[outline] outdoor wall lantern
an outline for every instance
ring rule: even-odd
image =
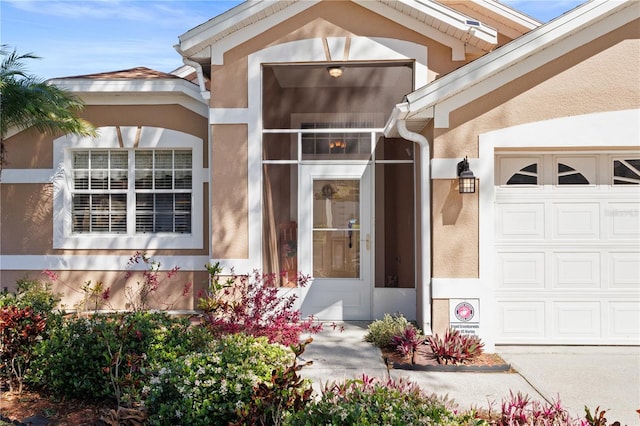
[[[457,173],[459,180],[459,193],[475,193],[475,184],[476,180],[473,172],[469,168],[469,164],[466,156],[463,160],[458,163],[457,168]]]
[[[334,78],[338,78],[342,76],[343,72],[343,71],[342,67],[336,66],[331,66],[327,68],[327,70],[330,76]]]

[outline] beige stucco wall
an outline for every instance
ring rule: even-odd
[[[457,179],[437,179],[432,181],[432,195],[433,199],[432,214],[432,235],[433,257],[432,272],[434,278],[477,278],[479,272],[477,251],[478,243],[478,191],[474,194],[459,194]]]
[[[212,147],[213,157],[211,170],[212,188],[212,224],[211,242],[213,258],[248,258],[248,142],[247,125],[243,124],[236,125],[212,125]],[[262,167],[258,164],[253,167]]]
[[[142,273],[136,272],[126,279],[124,271],[55,271],[59,278],[55,281],[51,281],[42,271],[24,270],[2,271],[1,291],[6,287],[9,291],[15,291],[15,283],[20,279],[40,280],[51,284],[51,291],[61,296],[61,307],[67,310],[95,310],[95,299],[91,299],[82,291],[82,287],[90,281],[90,287],[95,288],[95,283],[102,283],[102,288],[110,290],[108,299],[98,308],[103,309],[123,309],[132,301],[138,301],[136,294],[140,287],[138,283],[143,282]],[[148,306],[153,309],[174,310],[192,310],[197,307],[198,293],[207,288],[208,274],[204,270],[180,272],[171,277],[167,277],[167,271],[158,272],[158,290],[152,293],[148,300]],[[183,291],[188,283],[189,291],[183,295]],[[94,301],[89,303],[82,303],[90,300]]]

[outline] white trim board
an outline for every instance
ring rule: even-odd
[[[120,271],[125,270],[132,255],[115,255],[1,255],[0,260],[0,271],[5,270],[36,270],[41,271],[47,269],[55,271]],[[207,256],[173,255],[169,256],[149,256],[155,261],[160,262],[159,271],[168,271],[177,266],[184,271],[205,271],[204,265],[209,261]]]

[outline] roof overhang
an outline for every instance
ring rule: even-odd
[[[175,47],[183,56],[204,64],[221,65],[226,52],[286,20],[317,4],[321,0],[289,0],[285,1],[251,0],[236,7],[179,36],[179,44]],[[452,48],[454,60],[465,60],[465,46],[489,52],[497,45],[497,31],[483,23],[432,0],[349,0],[363,7]]]
[[[385,127],[385,136],[394,137],[398,135],[396,127],[398,120],[405,120],[416,131],[421,131],[432,119],[436,128],[447,128],[450,112],[485,95],[509,82],[514,80],[613,30],[634,20],[640,18],[640,10],[634,2],[626,2],[603,0],[593,0],[556,19],[526,34],[504,46],[438,79],[407,95],[403,103],[396,105]]]
[[[469,14],[479,19],[484,23],[498,30],[498,31],[511,39],[514,39],[542,25],[542,23],[506,5],[494,0],[438,0],[443,4],[454,7],[464,13],[468,10]]]
[[[136,105],[147,104],[151,105],[166,104],[178,104],[206,118],[208,117],[208,105],[202,97],[198,87],[189,81],[178,79],[87,79],[80,78],[66,79],[51,79],[48,82],[71,92],[81,98],[86,105]]]

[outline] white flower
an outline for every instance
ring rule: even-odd
[[[160,378],[155,376],[152,376],[150,380],[150,384],[155,385],[160,384],[161,382]]]
[[[175,415],[177,418],[181,418],[183,414],[180,410],[176,410]]]

